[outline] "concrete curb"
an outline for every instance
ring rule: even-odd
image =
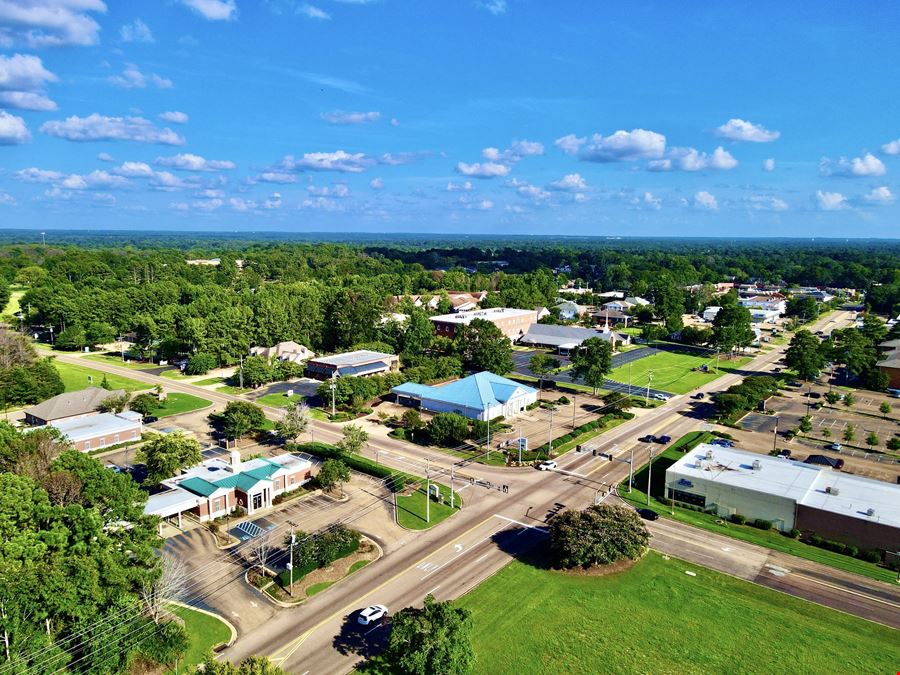
[[[225,647],[229,647],[233,645],[237,638],[238,632],[235,626],[227,619],[223,616],[215,612],[186,604],[178,601],[169,601],[170,604],[185,608],[194,611],[214,617],[222,621],[229,629],[231,633],[231,637],[224,645]],[[217,647],[222,645],[218,645],[212,649],[215,651]]]
[[[248,572],[244,572],[244,581],[252,588],[272,604],[282,608],[294,608],[302,605],[310,598],[306,597],[299,599],[295,602],[286,602],[278,600],[271,596],[263,590],[259,589],[251,584],[248,579]],[[374,539],[368,536],[363,534],[363,539],[372,543],[377,550],[378,556],[369,562],[367,566],[371,565],[379,561],[384,555],[383,547]],[[320,593],[325,593],[333,587],[349,578],[353,574],[347,574],[330,584],[332,585],[325,589]]]

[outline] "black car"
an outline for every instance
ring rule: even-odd
[[[640,517],[646,520],[654,521],[659,519],[659,514],[651,509],[641,508],[636,510]]]
[[[655,442],[661,444],[667,444],[672,441],[671,436],[667,435],[663,435],[655,438]]]
[[[818,399],[822,398],[822,394],[818,392],[809,392],[808,396],[812,399]]]
[[[657,438],[653,435],[646,435],[638,439],[640,442],[651,443],[655,442]]]
[[[158,417],[154,416],[145,416],[143,419],[143,423],[146,424],[152,423],[158,421]]]
[[[705,398],[705,394],[702,392],[700,392],[693,395],[692,398],[696,400],[702,400]]]

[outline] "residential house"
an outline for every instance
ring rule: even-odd
[[[622,324],[625,328],[632,319],[631,316],[623,312],[616,310],[604,309],[606,310],[597,311],[591,314],[595,324],[602,324],[607,328],[611,325],[617,325]]]
[[[487,421],[500,416],[509,417],[521,412],[537,400],[537,390],[504,377],[485,371],[449,383],[437,386],[432,386],[408,382],[393,388],[398,403],[436,413],[453,412],[468,418]]]
[[[721,309],[721,306],[709,306],[704,309],[700,317],[705,321],[711,323],[714,321],[716,316]]]
[[[250,349],[250,354],[256,356],[261,356],[269,360],[276,359],[282,361],[288,361],[294,363],[302,363],[315,356],[315,353],[304,346],[292,341],[283,341],[271,347],[255,346]]]
[[[125,394],[124,390],[108,390],[98,387],[90,387],[80,391],[64,393],[46,400],[32,407],[25,410],[25,420],[27,424],[34,426],[43,425],[60,420],[94,416],[100,413],[100,406],[107,398],[121,396]]]
[[[781,315],[777,310],[773,309],[750,309],[751,321],[754,323],[776,323]]]
[[[134,411],[124,411],[120,413],[100,413],[92,415],[72,417],[51,422],[48,426],[55,428],[80,452],[89,452],[126,442],[135,442],[141,440],[143,430],[141,414]]]
[[[639,296],[626,296],[624,301],[629,303],[633,306],[646,306],[652,304],[649,300]]]
[[[627,312],[636,305],[623,299],[618,299],[616,300],[612,300],[602,304],[600,309],[605,311],[606,310],[620,312]]]
[[[476,319],[482,319],[495,324],[510,340],[515,341],[525,333],[530,325],[537,322],[537,310],[532,310],[509,308],[492,308],[488,309],[461,312],[430,317],[431,321],[435,323],[436,334],[443,337],[454,338],[461,326],[467,325]]]
[[[378,374],[399,370],[399,356],[368,350],[357,350],[354,351],[311,359],[306,363],[306,374],[317,379],[328,379],[332,377],[363,376]]]
[[[739,298],[739,305],[752,309],[772,310],[776,312],[780,315],[784,314],[786,310],[786,300],[785,296],[779,293],[775,293],[768,295],[754,295],[747,297]]]
[[[590,306],[578,304],[572,301],[564,300],[555,305],[555,308],[559,310],[559,315],[561,319],[568,321],[578,319],[589,312],[591,308]]]

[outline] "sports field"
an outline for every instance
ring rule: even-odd
[[[900,632],[696,566],[651,552],[630,570],[606,577],[571,576],[515,561],[459,600],[460,605],[472,610],[474,622],[473,638],[477,657],[475,672],[492,673],[835,673],[894,673],[900,660]]]
[[[649,382],[651,387],[677,394],[687,393],[717,378],[725,373],[734,371],[751,360],[750,356],[733,359],[719,358],[719,373],[715,372],[716,359],[714,355],[704,355],[662,351],[614,369],[608,376],[612,380],[637,386],[646,386]],[[708,372],[696,370],[705,365],[709,368]]]
[[[54,365],[59,373],[64,384],[66,392],[79,391],[92,386],[100,386],[104,376],[104,372],[83,366],[66,363],[55,360]],[[130,392],[150,389],[151,385],[114,374],[106,374],[108,383],[112,389],[123,389]],[[88,381],[89,376],[93,381]]]

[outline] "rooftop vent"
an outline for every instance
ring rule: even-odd
[[[713,452],[711,449],[707,449],[705,456],[706,458],[710,460],[713,459]]]
[[[875,510],[874,508],[870,508],[866,511],[866,515],[870,517],[874,516],[875,514]]]
[[[835,496],[839,495],[839,489],[835,487],[829,486],[825,489],[826,494],[834,495]]]
[[[758,460],[754,460],[752,464],[752,469],[755,471],[760,471],[762,467],[761,462]]]

